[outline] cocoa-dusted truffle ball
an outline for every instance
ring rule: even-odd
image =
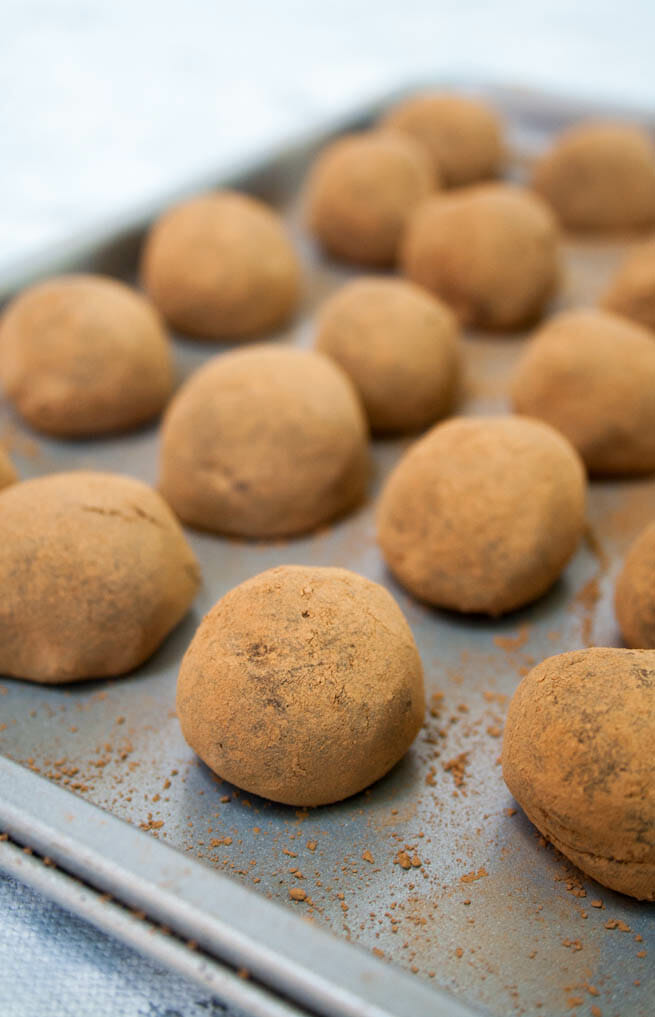
[[[368,478],[367,428],[364,413],[352,383],[336,364],[322,355],[293,348],[259,346],[213,358],[187,381],[171,404],[163,422],[160,491],[184,522],[207,530],[254,538],[284,536],[311,530],[353,507],[363,498]]]
[[[616,585],[615,602],[616,613],[624,640],[629,647],[646,650],[655,650],[655,522],[647,527],[637,538],[630,547]]]
[[[183,333],[203,339],[230,340],[245,339],[284,324],[296,309],[300,293],[300,267],[282,220],[273,210],[257,199],[232,191],[220,191],[184,201],[166,212],[153,226],[147,238],[142,259],[142,276],[145,289],[170,324]]]
[[[378,539],[388,566],[410,593],[432,604],[462,612],[478,612],[497,616],[533,601],[553,584],[576,549],[584,528],[585,478],[583,466],[573,448],[556,431],[541,422],[513,417],[460,418],[437,425],[408,451],[391,474],[381,496],[378,514]]]
[[[629,255],[612,280],[601,301],[604,308],[633,320],[638,323],[655,331],[655,241],[651,241],[640,246]]]
[[[342,137],[327,147],[319,156],[310,173],[307,191],[307,218],[309,227],[326,251],[338,258],[365,265],[386,266],[395,262],[403,229],[409,215],[437,184],[437,179],[423,150],[415,141],[397,132],[376,131]]]
[[[60,473],[13,485],[0,494],[0,653],[0,674],[48,683],[55,683],[123,674],[145,661],[186,613],[201,582],[198,565],[175,518],[158,494],[141,482],[125,476],[91,472]]]
[[[559,274],[557,226],[546,205],[523,188],[499,183],[482,185],[432,197],[419,206],[409,220],[402,247],[401,258],[404,274],[446,301],[465,324],[492,329],[512,329],[521,327],[538,317],[556,290]]]
[[[14,483],[18,478],[17,473],[7,453],[0,447],[0,489],[4,488]]]
[[[641,228],[655,223],[655,147],[646,133],[637,127],[616,123],[589,123],[572,128],[562,133],[551,148],[537,162],[534,169],[533,186],[552,206],[563,225],[574,230],[608,230]]]
[[[647,330],[614,314],[592,309],[559,313],[543,326],[528,344],[515,370],[511,388],[513,406],[517,412],[545,420],[564,434],[580,453],[589,471],[598,474],[633,474],[655,471],[655,342]]]
[[[415,96],[395,106],[383,119],[383,124],[406,133],[422,145],[429,155],[445,186],[465,185],[496,176],[500,170],[504,154],[501,123],[495,113],[483,103],[463,96],[433,93]]]
[[[31,426],[45,433],[64,436],[84,436],[131,429],[153,418],[162,410],[173,388],[172,350],[157,313],[141,295],[119,281],[100,276],[72,275],[55,278],[27,289],[11,302],[0,323],[0,382],[8,399]]]
[[[520,683],[510,704],[504,734],[502,756],[503,776],[512,794],[536,827],[556,848],[591,877],[607,887],[642,900],[655,900],[655,765],[652,745],[655,728],[655,654],[646,651],[594,648],[552,656],[533,669]]]
[[[448,308],[441,302],[410,282],[396,278],[359,278],[346,285],[325,302],[319,315],[316,348],[338,362],[357,387],[373,430],[381,432],[406,431],[426,427],[451,411],[456,398],[460,369],[460,352],[456,320]]]
[[[214,772],[245,790],[289,805],[314,806],[335,802],[359,792],[383,776],[406,753],[421,726],[424,712],[424,694],[421,662],[410,630],[394,599],[380,585],[340,568],[282,566],[262,573],[231,590],[213,607],[198,629],[182,663],[177,686],[177,711],[185,739]]]

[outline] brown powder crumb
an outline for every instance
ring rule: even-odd
[[[510,651],[522,648],[528,641],[530,634],[530,627],[527,625],[522,625],[515,636],[494,636],[493,641],[497,647]]]
[[[641,950],[636,953],[636,957],[642,959],[646,957],[647,955],[647,951],[645,950]]]
[[[282,853],[286,855],[287,856],[295,858],[297,857],[297,853],[296,853],[284,847]]]
[[[456,787],[460,787],[464,784],[466,776],[466,768],[468,761],[469,752],[465,751],[452,759],[443,763],[443,769],[447,772],[451,772]]]
[[[512,807],[509,807],[504,809],[504,813],[507,817],[511,817],[517,813],[517,809]]]
[[[309,851],[313,852],[316,850],[317,846],[317,842],[312,840],[311,840],[309,841],[308,841],[306,846]]]
[[[380,949],[376,947],[372,947],[372,953],[376,956],[380,958],[384,958],[384,952]]]
[[[595,899],[590,902],[592,907],[597,908],[603,908],[603,904],[602,900],[598,899]]]
[[[229,795],[222,795],[219,800],[222,803],[227,803],[231,800],[230,799]]]
[[[497,738],[501,737],[502,733],[502,728],[497,725],[489,725],[486,730],[487,734],[492,737]]]
[[[374,865],[374,858],[369,850],[364,850],[362,853],[362,860]]]
[[[591,1012],[592,1017],[602,1017],[602,1013],[601,1009],[597,1006],[596,1005],[592,1005],[590,1009],[590,1014]]]
[[[440,717],[443,707],[444,694],[441,692],[435,692],[430,697],[430,706],[429,710],[431,717],[436,718]]]
[[[487,869],[483,867],[475,871],[465,874],[460,877],[460,883],[471,883],[489,875],[488,874]]]
[[[608,919],[604,924],[605,928],[610,930],[617,929],[622,932],[630,932],[632,931],[631,927],[621,920],[615,919]]]
[[[578,1006],[582,1005],[584,1001],[582,997],[578,996],[573,996],[568,998],[567,1003],[568,1008],[571,1009]]]
[[[300,887],[293,887],[289,889],[289,895],[292,900],[300,902],[307,900],[307,894],[305,890]]]
[[[463,950],[460,946],[455,949],[455,955],[459,960],[463,955]]]
[[[124,716],[120,716],[116,718],[115,722],[117,725],[121,725],[125,723],[125,718]]]
[[[586,990],[590,995],[595,996],[595,997],[599,995],[599,991],[596,987],[588,983],[584,985]]]
[[[409,855],[406,851],[399,850],[394,858],[394,864],[400,865],[403,869],[408,870],[412,867],[412,862]]]

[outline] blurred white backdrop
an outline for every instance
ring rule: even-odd
[[[277,138],[305,129],[316,116],[333,113],[392,87],[415,80],[461,75],[655,107],[655,74],[652,51],[655,34],[655,5],[649,0],[628,0],[619,6],[606,0],[548,0],[540,4],[509,0],[489,4],[472,0],[332,0],[328,3],[311,0],[186,0],[4,0],[0,60],[0,182],[0,269],[50,243],[199,173],[244,155]]]

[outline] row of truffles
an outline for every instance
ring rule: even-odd
[[[175,516],[160,495],[139,481],[117,475],[78,471],[7,484],[0,493],[0,580],[6,592],[0,607],[0,673],[41,682],[59,682],[127,673],[145,661],[187,612],[201,583],[200,569]],[[584,527],[585,484],[582,464],[569,444],[546,424],[517,418],[459,419],[437,427],[396,467],[383,493],[378,510],[378,539],[389,568],[415,597],[442,608],[497,616],[535,600],[553,584],[578,546]],[[655,600],[651,583],[655,561],[655,522],[638,537],[628,553],[616,585],[615,610],[627,646],[655,650]]]
[[[333,803],[361,791],[387,773],[405,754],[422,726],[425,708],[423,668],[410,628],[392,596],[376,583],[343,569],[283,565],[251,578],[226,594],[203,619],[182,660],[177,683],[177,712],[186,741],[217,775],[248,791],[289,805],[312,806]],[[0,608],[0,672],[47,683],[127,672],[146,659],[189,608],[200,582],[199,568],[173,516],[159,496],[138,481],[105,473],[61,474],[9,486],[0,495],[0,525],[9,538],[0,544],[0,571],[7,593]],[[540,664],[523,679],[510,704],[502,751],[503,776],[513,795],[542,833],[579,867],[606,886],[640,899],[655,900],[655,785],[652,779],[651,744],[655,713],[655,668],[652,651],[594,649],[559,655]],[[655,636],[651,579],[655,556],[655,525],[630,550],[616,593],[620,617],[645,603],[650,636]]]

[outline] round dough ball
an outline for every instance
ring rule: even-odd
[[[73,275],[54,278],[25,290],[8,306],[0,325],[0,383],[21,416],[37,431],[60,436],[84,436],[133,429],[160,413],[171,393],[174,379],[171,346],[156,311],[140,294],[119,281],[102,276]]]
[[[0,490],[14,483],[18,480],[18,475],[7,453],[0,447]]]
[[[202,622],[182,662],[177,685],[177,711],[185,739],[208,766],[222,778],[247,791],[288,805],[313,806],[339,801],[362,790],[386,774],[408,750],[422,724],[425,705],[421,662],[408,623],[390,594],[379,585],[344,569],[281,565],[236,586],[214,606]]]
[[[614,277],[604,295],[601,302],[604,308],[626,317],[655,331],[655,240],[640,246],[627,258]]]
[[[556,291],[559,279],[558,232],[555,220],[546,205],[526,190],[512,185],[498,183],[482,185],[430,198],[417,209],[409,220],[402,247],[401,258],[404,274],[449,303],[463,323],[490,329],[516,329],[537,318]]]
[[[563,433],[579,452],[590,472],[597,474],[631,474],[652,472],[655,468],[655,341],[645,329],[609,312],[587,309],[560,313],[545,324],[529,342],[516,367],[511,386],[511,398],[516,412],[543,419]]]
[[[646,650],[655,649],[655,521],[643,531],[630,547],[616,585],[615,602],[616,613],[623,637],[629,647]]]
[[[405,454],[391,474],[381,496],[378,514],[378,539],[387,564],[401,583],[415,596],[437,606],[463,612],[477,612],[497,616],[535,600],[553,584],[576,549],[584,529],[585,499],[585,473],[575,450],[556,431],[541,422],[514,417],[459,418],[437,425]]]
[[[187,523],[206,530],[254,538],[287,536],[313,529],[354,507],[363,498],[368,480],[367,428],[363,410],[352,384],[338,366],[320,354],[287,347],[260,346],[215,357],[193,375],[177,394],[163,420],[160,489],[177,514]]]
[[[119,675],[136,668],[153,653],[187,611],[201,582],[198,565],[175,518],[157,493],[137,480],[119,475],[82,471],[56,474],[19,483],[3,491],[0,500],[0,585],[4,591],[0,603],[0,674],[49,683]]]
[[[655,900],[655,765],[652,748],[655,725],[655,654],[643,651],[595,648],[552,656],[530,671],[519,685],[510,704],[504,734],[502,756],[503,776],[510,791],[539,831],[574,864],[603,885],[642,900]]]
[[[609,230],[645,227],[655,222],[655,147],[646,133],[637,127],[611,123],[591,123],[577,126],[562,133],[551,148],[537,162],[534,169],[533,186],[552,206],[563,225],[575,230]]]
[[[365,265],[386,266],[395,262],[402,233],[408,216],[438,183],[426,155],[417,143],[397,132],[377,131],[342,137],[327,147],[319,156],[310,173],[307,194],[307,218],[309,227],[326,251],[338,258]]]
[[[358,278],[343,287],[324,304],[319,316],[316,348],[334,359],[349,375],[359,392],[373,430],[380,432],[408,431],[426,427],[452,410],[457,394],[461,360],[456,319],[444,304],[411,283],[397,278]]]
[[[412,97],[394,107],[383,119],[383,124],[408,134],[423,146],[446,186],[467,185],[499,174],[504,155],[501,124],[495,113],[483,103],[461,96],[437,93],[431,93]]]
[[[190,336],[212,340],[241,340],[285,324],[297,307],[300,296],[300,267],[283,222],[277,213],[257,199],[232,191],[220,191],[184,201],[163,214],[152,227],[145,244],[141,268],[144,287],[171,326]]]

